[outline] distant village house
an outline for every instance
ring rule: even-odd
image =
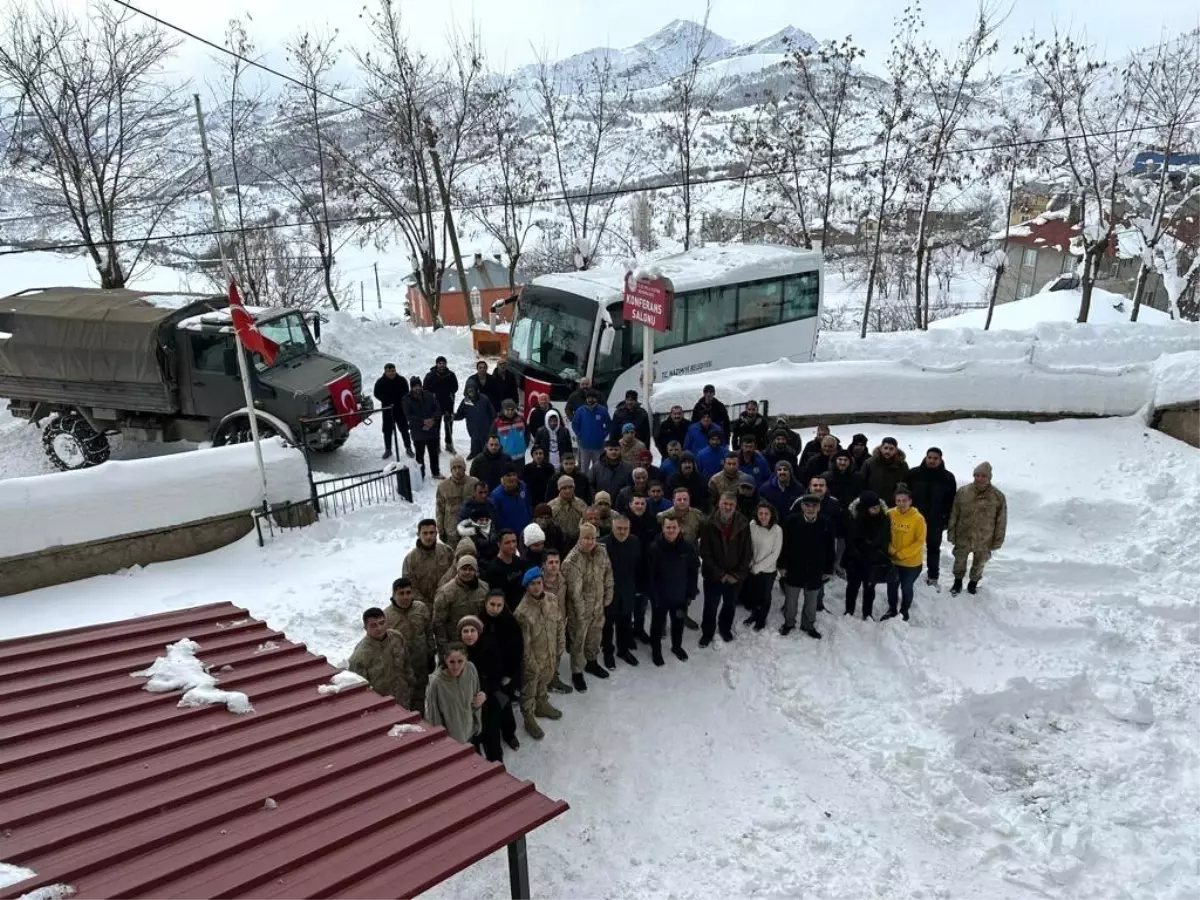
[[[465,269],[468,293],[465,297],[462,293],[456,268],[453,264],[448,264],[442,278],[440,309],[442,323],[447,326],[464,326],[468,324],[467,303],[472,303],[475,322],[487,322],[492,303],[512,296],[508,278],[508,269],[497,254],[491,258],[477,252],[471,260],[466,260]],[[415,285],[410,284],[407,290],[407,300],[413,325],[432,326],[432,316],[427,302]],[[508,304],[498,315],[498,321],[511,321],[514,305]],[[518,291],[520,288],[520,273],[518,273]]]

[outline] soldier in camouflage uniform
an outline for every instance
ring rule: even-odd
[[[575,482],[570,475],[563,475],[558,478],[558,496],[550,502],[553,523],[561,529],[568,548],[572,548],[578,539],[580,526],[588,505],[575,494]]]
[[[464,555],[456,563],[456,577],[437,591],[433,611],[433,627],[439,656],[443,656],[447,644],[458,640],[457,626],[460,619],[468,615],[483,617],[488,585],[477,577],[477,564],[474,556]]]
[[[675,519],[680,525],[681,535],[695,546],[698,537],[700,528],[704,521],[704,515],[691,506],[689,490],[685,487],[676,487],[672,499],[673,504],[671,508],[662,512],[657,515],[660,529],[663,521],[667,518]]]
[[[471,538],[467,537],[462,537],[455,546],[454,555],[454,561],[450,569],[441,576],[438,587],[441,587],[449,583],[456,575],[458,562],[465,556],[475,556],[475,545]]]
[[[391,602],[384,610],[388,628],[398,632],[404,637],[413,675],[411,690],[412,705],[407,708],[418,710],[423,708],[429,676],[435,668],[434,652],[435,644],[432,623],[432,610],[430,605],[414,598],[414,592],[409,578],[402,577],[393,581]]]
[[[987,563],[993,552],[1001,548],[1006,537],[1007,507],[1005,495],[992,484],[992,465],[986,461],[979,464],[973,471],[973,483],[960,488],[956,493],[948,525],[947,536],[953,547],[953,584],[950,592],[957,595],[962,589],[962,580],[968,573],[968,557],[971,561],[967,590],[974,595]]]
[[[556,549],[548,548],[545,552],[543,563],[541,568],[546,591],[553,595],[557,601],[559,613],[558,623],[562,638],[558,642],[559,650],[554,663],[554,670],[548,690],[567,695],[573,692],[573,687],[562,681],[559,674],[561,659],[567,647],[567,624],[569,617],[569,593],[565,577],[561,570],[562,561],[561,554]]]
[[[548,687],[554,673],[554,666],[563,650],[564,635],[559,616],[557,599],[544,589],[544,581],[541,569],[535,567],[527,571],[523,577],[524,595],[517,607],[515,616],[521,628],[524,646],[521,706],[525,728],[533,739],[540,739],[545,735],[535,717],[559,719],[563,714],[549,702]]]
[[[370,686],[376,693],[393,698],[405,708],[409,708],[412,701],[411,686],[414,680],[410,657],[403,635],[399,632],[388,628],[385,612],[377,607],[366,609],[363,615],[363,622],[366,633],[355,648],[350,657],[347,668],[367,680]]]
[[[586,521],[580,527],[578,544],[568,555],[563,565],[563,572],[567,582],[570,606],[571,658],[574,688],[582,693],[588,689],[582,673],[586,672],[604,680],[610,676],[598,663],[605,609],[613,601],[613,573],[607,554],[597,540],[597,528]]]
[[[439,482],[436,492],[435,515],[439,535],[442,541],[448,544],[454,540],[457,533],[458,515],[463,505],[472,498],[474,486],[479,479],[467,474],[467,466],[463,457],[455,455],[450,459],[451,477]]]
[[[432,519],[424,519],[418,525],[418,537],[415,547],[405,556],[402,566],[402,575],[410,579],[416,599],[427,604],[431,604],[444,575],[454,569],[455,553],[448,545],[438,540],[438,530],[436,522]]]

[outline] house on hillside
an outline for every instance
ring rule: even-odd
[[[475,322],[486,322],[492,303],[512,296],[513,292],[509,286],[507,266],[502,262],[499,253],[489,258],[478,252],[465,266],[468,295],[463,297],[456,268],[453,264],[447,265],[441,281],[440,310],[442,324],[449,326],[463,326],[468,324],[466,304],[471,301]],[[411,283],[407,290],[408,307],[413,324],[432,326],[432,316],[427,302],[415,285]],[[500,321],[510,321],[514,306],[509,303],[498,316]],[[518,292],[521,286],[521,276],[518,272]]]

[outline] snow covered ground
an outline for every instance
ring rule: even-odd
[[[979,595],[954,598],[919,585],[911,626],[820,616],[823,641],[741,631],[736,643],[699,652],[689,632],[690,663],[618,669],[609,681],[559,701],[565,718],[546,725],[547,738],[506,757],[511,771],[573,806],[570,813],[532,834],[529,844],[533,890],[544,896],[669,896],[1186,897],[1200,894],[1195,852],[1200,833],[1200,666],[1195,561],[1200,558],[1200,472],[1197,451],[1127,418],[1038,424],[978,420],[915,428],[854,423],[836,433],[894,434],[912,459],[936,443],[962,482],[979,459],[990,459],[1009,502],[1009,539],[991,564]],[[432,507],[432,487],[423,485],[414,505],[371,509],[282,536],[259,550],[252,537],[215,553],[0,600],[0,638],[228,599],[335,661],[344,661],[360,632],[361,609],[383,601],[419,519]],[[507,897],[505,857],[498,853],[432,892],[436,896]]]
[[[1023,299],[996,305],[991,328],[997,330],[1015,330],[1031,328],[1043,322],[1076,322],[1081,304],[1081,293],[1077,290],[1045,291]],[[1087,323],[1095,325],[1117,324],[1148,325],[1168,325],[1174,323],[1169,315],[1159,310],[1144,306],[1140,309],[1138,323],[1131,323],[1132,302],[1129,298],[1094,287]],[[941,329],[966,328],[984,328],[987,316],[987,309],[973,309],[964,313],[930,322],[930,328]]]

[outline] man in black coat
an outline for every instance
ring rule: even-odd
[[[547,486],[546,501],[550,502],[559,496],[557,483],[560,478],[565,475],[571,478],[575,485],[575,496],[590,506],[595,493],[588,478],[580,469],[576,458],[573,452],[562,453],[562,465],[558,468]]]
[[[555,470],[546,460],[546,452],[541,446],[535,445],[531,452],[531,461],[524,466],[521,475],[521,480],[526,486],[531,502],[536,503],[542,502],[546,495],[550,481],[554,478]]]
[[[394,432],[399,429],[408,457],[414,456],[409,427],[402,405],[404,398],[409,394],[409,385],[406,379],[398,374],[395,363],[387,363],[384,368],[384,373],[375,383],[373,393],[382,410],[382,416],[385,451],[382,458],[386,460],[392,457]]]
[[[850,504],[864,491],[864,484],[862,478],[855,470],[853,458],[849,450],[841,449],[835,453],[833,461],[833,468],[826,473],[826,480],[828,493],[839,501],[843,509],[849,509]]]
[[[524,594],[523,577],[530,565],[518,555],[518,535],[511,529],[505,529],[499,532],[497,543],[497,556],[483,566],[479,574],[492,590],[503,590],[506,605],[510,611],[514,611]]]
[[[643,571],[642,547],[639,539],[631,534],[631,523],[625,515],[618,513],[612,519],[612,532],[600,541],[607,551],[613,574],[613,600],[606,609],[602,634],[602,648],[604,664],[609,670],[614,669],[616,656],[631,667],[640,664],[632,652],[636,648],[634,621],[638,597],[642,591]]]
[[[654,443],[659,452],[661,459],[668,459],[668,445],[673,440],[678,442],[682,449],[690,422],[684,418],[682,405],[673,405],[668,416],[661,421],[654,437]]]
[[[755,440],[755,446],[760,452],[767,447],[768,421],[759,413],[757,400],[748,400],[744,410],[738,419],[732,426],[733,447],[742,447],[742,438],[747,435],[753,436]]]
[[[712,384],[704,385],[702,396],[694,406],[691,418],[692,422],[699,422],[702,413],[708,412],[713,424],[717,425],[722,429],[722,433],[727,436],[731,434],[731,426],[727,406],[715,397],[715,388]]]
[[[647,411],[639,404],[637,390],[626,390],[624,402],[612,413],[609,437],[616,439],[621,438],[623,426],[627,423],[633,424],[636,438],[646,446],[650,447],[651,431],[651,424]]]
[[[711,499],[708,488],[708,481],[697,468],[694,456],[690,453],[684,452],[681,456],[678,472],[668,477],[666,488],[672,496],[676,488],[682,487],[687,489],[692,508],[706,515],[712,508]]]
[[[590,391],[592,382],[590,378],[584,377],[579,380],[576,389],[570,393],[565,404],[565,413],[567,422],[572,422],[575,411],[586,404],[586,399],[587,395]]]
[[[834,525],[827,517],[820,515],[821,499],[813,494],[805,494],[799,502],[800,509],[790,514],[783,524],[784,540],[779,562],[779,570],[783,580],[785,599],[785,621],[780,630],[780,635],[788,635],[795,628],[798,602],[801,591],[805,597],[800,617],[800,627],[804,633],[815,639],[822,637],[815,627],[818,599],[825,582],[832,578],[835,549]]]
[[[662,653],[662,640],[668,616],[670,620],[671,652],[681,661],[687,661],[688,655],[681,645],[687,609],[699,592],[698,583],[700,560],[694,546],[681,535],[679,522],[669,517],[662,521],[662,535],[651,544],[647,563],[648,589],[652,610],[651,638],[653,663],[657,666],[665,665]]]
[[[435,479],[440,479],[438,440],[438,423],[441,418],[441,410],[436,399],[432,394],[425,391],[420,377],[412,376],[409,394],[401,402],[406,417],[409,421],[417,461],[423,478],[426,470],[425,456],[428,455],[429,470]]]
[[[448,368],[446,358],[438,355],[433,366],[425,376],[423,383],[424,389],[435,397],[442,412],[444,428],[446,452],[453,454],[455,450],[453,443],[453,426],[455,406],[455,399],[459,386],[456,374]]]
[[[505,469],[511,464],[511,459],[502,452],[498,436],[492,435],[487,438],[484,450],[472,460],[470,471],[470,475],[487,484],[489,491],[499,486]]]
[[[927,551],[926,556],[927,584],[936,587],[940,572],[940,549],[944,531],[947,527],[957,488],[956,477],[945,467],[942,451],[936,447],[930,447],[920,465],[908,471],[907,483],[912,493],[913,503],[925,519],[927,528]]]
[[[788,441],[789,429],[777,429],[772,432],[770,445],[762,453],[773,471],[777,471],[778,463],[782,461],[786,461],[794,473],[797,469],[798,461],[796,452]]]
[[[522,399],[520,395],[520,387],[514,374],[508,369],[506,360],[502,358],[497,364],[489,380],[495,382],[495,388],[499,396],[499,400],[494,402],[495,408],[500,409],[505,399],[512,399],[519,408],[522,404]]]

